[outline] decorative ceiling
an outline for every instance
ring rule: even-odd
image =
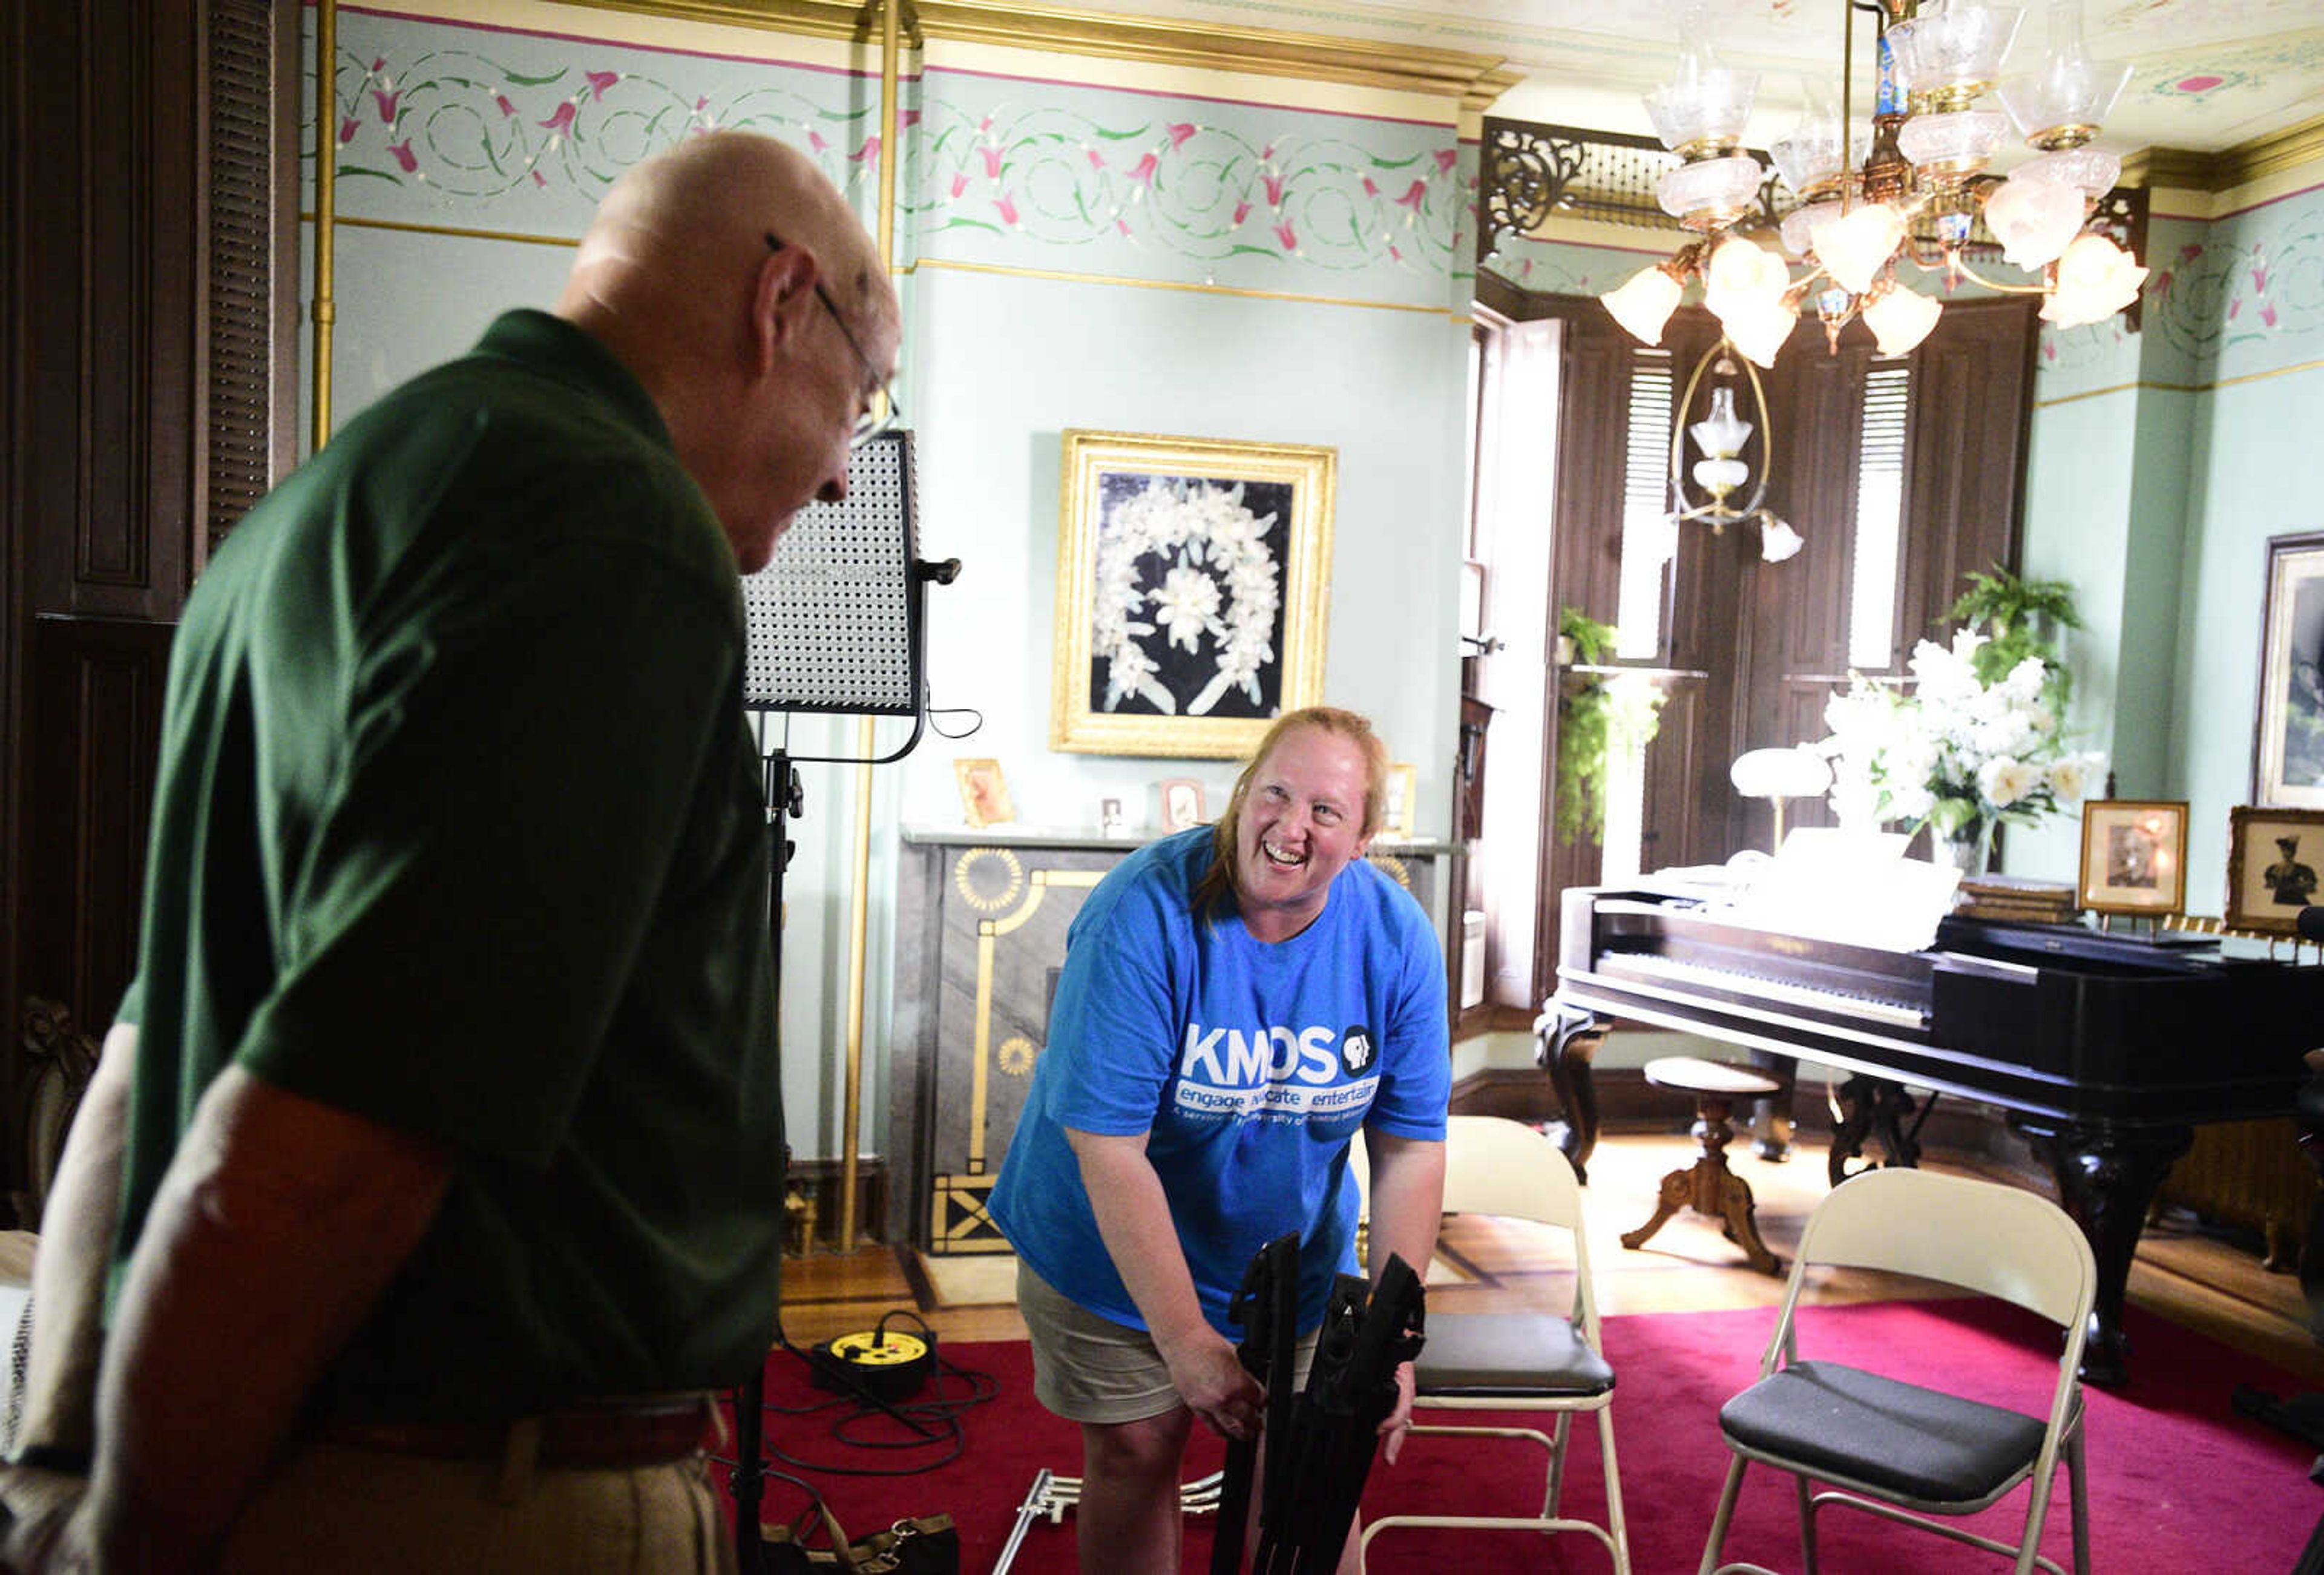
[[[1788,132],[1802,98],[1802,75],[1837,84],[1846,11],[1843,0],[1733,0],[1709,5],[1680,0],[1439,0],[1426,7],[1334,0],[1100,0],[1102,14],[1234,30],[1265,30],[1504,59],[1523,79],[1489,108],[1495,115],[1635,134],[1650,131],[1638,96],[1671,78],[1683,19],[1702,15],[1722,63],[1761,71],[1760,97],[1746,140],[1760,147]],[[2125,155],[2154,146],[2211,154],[2294,127],[2324,108],[2324,8],[2314,0],[2084,0],[2085,41],[2093,58],[2133,62],[2135,72],[2099,142]],[[2036,59],[2047,35],[2046,8],[2029,3],[2010,69]],[[1859,115],[1871,90],[1869,18],[1858,14],[1856,81]]]

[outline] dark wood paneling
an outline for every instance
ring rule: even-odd
[[[44,994],[101,1035],[133,965],[151,780],[170,631],[199,562],[214,456],[242,503],[287,465],[292,445],[299,11],[295,0],[0,0],[0,349],[7,369],[0,400],[0,1007],[9,1025],[0,1091],[14,1088],[15,1033],[27,992]],[[20,1149],[0,1145],[0,1172],[13,1184]],[[219,226],[209,222],[212,192],[227,192]]]
[[[1963,575],[1997,564],[2017,565],[2030,421],[2036,303],[2029,299],[1949,304],[1936,331],[1913,356],[1914,381],[1906,441],[1906,551],[1900,603],[1904,652],[1935,631],[1961,590]]]
[[[30,916],[24,950],[27,986],[32,994],[86,1004],[80,1018],[95,1030],[107,1021],[134,969],[141,888],[171,625],[149,622],[51,617],[37,620],[32,645],[32,729],[37,742],[28,776],[28,802],[42,834],[26,852],[27,886],[42,899]]]

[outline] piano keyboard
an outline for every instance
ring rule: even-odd
[[[1621,973],[1637,973],[1678,983],[1692,982],[1743,992],[1761,1000],[1779,1001],[1924,1034],[1932,1022],[1928,1009],[1885,999],[1804,985],[1738,969],[1720,969],[1646,953],[1610,953],[1601,962],[1600,969],[1610,972],[1618,961]]]

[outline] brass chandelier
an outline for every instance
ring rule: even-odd
[[[1780,224],[1783,249],[1806,266],[1797,278],[1784,257],[1735,232],[1757,197],[1766,174],[1741,143],[1758,78],[1715,63],[1698,16],[1691,17],[1677,78],[1644,100],[1659,139],[1684,161],[1660,179],[1660,204],[1699,238],[1600,299],[1625,329],[1645,343],[1657,344],[1689,281],[1701,281],[1704,300],[1737,351],[1767,367],[1811,304],[1833,345],[1846,323],[1861,317],[1885,355],[1906,354],[1934,328],[1941,304],[1898,278],[1902,265],[2002,293],[2043,296],[2042,318],[2061,328],[2104,320],[2134,301],[2147,272],[2107,237],[2083,227],[2120,172],[2118,157],[2089,145],[2128,78],[2130,67],[2093,62],[2083,49],[2079,0],[2052,0],[2046,53],[2030,73],[2008,78],[2000,74],[2024,13],[1962,0],[1845,0],[1840,104],[1812,89],[1799,127],[1769,148],[1777,175],[1801,203]],[[1876,17],[1879,77],[1868,144],[1848,145],[1856,11]],[[2040,274],[2033,284],[1995,280],[1977,272],[1963,253],[1980,215],[2011,264]],[[2002,178],[1987,170],[2011,124],[2038,154]],[[1995,85],[2005,113],[1974,107]]]

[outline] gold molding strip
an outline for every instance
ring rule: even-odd
[[[577,237],[562,237],[382,219],[338,216],[334,221],[338,227],[368,228],[430,235],[440,235],[511,243],[576,248],[579,243]],[[302,222],[315,222],[317,216],[311,212],[300,214]]]
[[[2114,393],[2141,390],[2188,393],[2204,393],[2283,376],[2324,369],[2324,359],[2317,359],[2270,370],[2246,373],[2202,383],[2187,384],[2140,380],[2034,401],[2034,409],[2046,408]]]
[[[2165,147],[2147,148],[2124,159],[2122,183],[2127,186],[2166,187],[2217,193],[2233,189],[2324,160],[2324,115],[2320,115],[2212,154]]]
[[[880,6],[845,0],[559,0],[566,5],[698,23],[865,42],[874,37],[874,20]],[[916,49],[921,42],[917,27],[908,29],[907,38]]]
[[[1466,326],[1470,314],[1421,304],[1381,301],[1173,281],[1151,280],[1074,272],[1050,271],[944,259],[922,258],[905,272],[931,269],[1089,284],[1177,290],[1298,303],[1440,315]]]
[[[933,38],[1224,71],[1302,78],[1452,98],[1465,110],[1480,112],[1523,78],[1499,57],[1434,48],[1219,24],[1204,24],[1024,5],[1015,0],[922,0],[913,10],[905,40],[920,50]],[[877,6],[827,0],[566,0],[591,8],[869,42]]]
[[[1160,18],[1123,16],[1025,5],[1013,0],[921,0],[916,10],[926,36],[1011,47],[1042,49],[1151,63],[1305,78],[1456,98],[1465,109],[1481,111],[1523,78],[1500,58],[1429,47],[1219,24],[1200,24]]]

